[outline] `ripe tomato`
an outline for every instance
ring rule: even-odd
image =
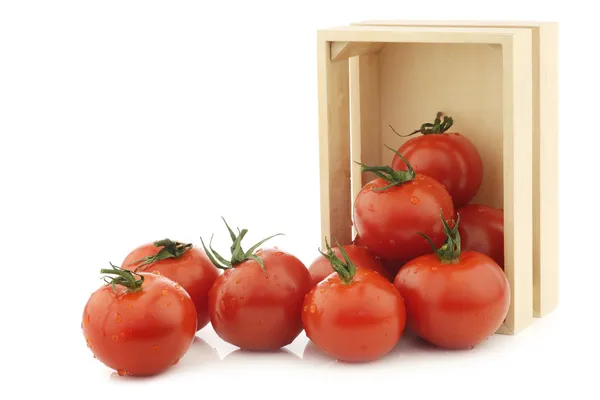
[[[503,210],[483,205],[475,204],[470,204],[458,210],[461,220],[459,231],[461,238],[461,247],[465,250],[473,250],[487,255],[493,259],[500,267],[504,269],[504,219]]]
[[[442,113],[438,113],[435,122],[431,124],[425,124],[418,130],[414,131],[410,135],[420,132],[424,135],[406,141],[398,150],[417,172],[434,178],[440,182],[446,187],[452,198],[456,209],[470,202],[475,196],[481,184],[483,176],[483,163],[479,153],[471,141],[459,133],[445,133],[453,124],[452,118],[446,117],[440,121]],[[396,170],[406,170],[407,166],[403,159],[396,155],[392,161],[392,168]]]
[[[393,349],[403,334],[406,321],[405,307],[401,296],[391,283],[381,275],[369,269],[356,267],[342,248],[341,254],[344,258],[344,263],[339,259],[327,243],[327,254],[322,253],[330,262],[335,272],[316,286],[306,295],[302,312],[302,320],[307,336],[321,351],[341,361],[356,362],[363,362],[375,360],[385,355]]]
[[[387,279],[390,280],[396,275],[391,275],[383,266],[379,260],[364,246],[350,245],[346,245],[342,247],[348,255],[350,259],[357,268],[367,268],[379,273]],[[308,268],[311,278],[311,285],[313,286],[317,284],[334,272],[330,262],[325,256],[319,255],[311,264]],[[337,257],[342,257],[340,250],[336,246],[333,251]]]
[[[193,302],[185,290],[178,284],[163,276],[152,273],[134,273],[114,267],[110,269],[103,269],[100,273],[116,275],[109,279],[109,283],[92,294],[83,311],[82,329],[88,345],[96,358],[122,375],[145,376],[157,374],[177,363],[190,347],[196,333],[196,313]]]
[[[122,269],[150,272],[157,271],[164,276],[180,284],[190,296],[194,302],[198,318],[197,331],[206,326],[209,321],[208,308],[208,292],[219,274],[219,270],[214,266],[204,251],[189,244],[185,244],[165,239],[143,245],[133,250],[125,259],[122,264]]]
[[[490,336],[500,327],[506,316],[510,303],[510,289],[508,281],[501,268],[490,258],[484,254],[472,251],[461,252],[458,221],[452,229],[444,222],[448,241],[433,254],[424,255],[408,262],[399,272],[395,279],[394,284],[405,300],[408,326],[421,338],[439,347],[451,349],[461,349],[473,347]]]
[[[387,260],[397,260],[401,262],[427,253],[431,250],[426,240],[417,234],[418,231],[427,234],[438,247],[445,239],[442,223],[439,219],[440,208],[448,220],[454,216],[453,203],[445,187],[436,180],[427,176],[415,173],[410,164],[408,171],[394,171],[390,166],[374,167],[363,166],[363,171],[372,171],[379,177],[366,184],[357,195],[354,205],[354,225],[363,244],[375,255]]]
[[[231,261],[227,261],[211,248],[212,252],[205,250],[214,263],[225,271],[215,282],[209,293],[209,312],[212,325],[217,335],[225,341],[246,350],[276,350],[291,343],[302,332],[301,313],[303,298],[310,288],[310,275],[305,265],[298,259],[289,253],[276,249],[259,250],[254,253],[255,249],[269,238],[258,243],[246,252],[241,249],[241,241],[248,230],[243,230],[237,235],[227,226],[234,243]]]

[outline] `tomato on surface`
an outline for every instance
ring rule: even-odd
[[[468,204],[475,196],[482,182],[483,174],[483,162],[477,149],[469,139],[459,133],[445,133],[453,124],[453,119],[445,116],[442,122],[440,119],[443,113],[438,113],[433,124],[423,124],[421,128],[408,135],[420,133],[424,135],[407,140],[398,150],[412,166],[416,172],[435,178],[446,187],[452,198],[456,208]],[[392,161],[392,168],[396,170],[406,170],[407,166],[404,160],[396,154]]]
[[[446,234],[448,238],[446,243],[432,254],[424,255],[410,261],[402,267],[393,283],[404,298],[407,311],[407,324],[419,337],[441,348],[454,349],[472,348],[486,339],[500,327],[506,317],[510,303],[510,289],[508,281],[502,270],[494,260],[484,254],[472,251],[460,251],[460,235],[458,231],[460,216],[452,229],[444,222]]]
[[[125,259],[122,264],[123,269],[142,272],[150,272],[157,271],[162,275],[178,283],[183,287],[193,300],[197,314],[197,330],[201,329],[209,323],[208,304],[208,292],[219,275],[219,271],[213,264],[203,250],[191,245],[165,239],[151,243],[145,244],[133,250]]]
[[[209,293],[209,311],[212,326],[219,337],[225,341],[246,350],[276,350],[291,343],[302,332],[301,314],[303,297],[311,287],[311,278],[306,266],[294,256],[278,249],[254,250],[271,237],[261,241],[247,251],[242,250],[241,241],[247,232],[246,228],[237,235],[227,226],[233,242],[231,261],[226,260],[209,246],[211,251],[205,248],[213,263],[226,271],[215,282]]]
[[[395,275],[390,274],[383,266],[379,260],[364,246],[350,245],[344,245],[343,248],[353,263],[358,268],[364,268],[372,270],[379,273],[387,279],[391,281]],[[308,269],[311,276],[311,283],[313,287],[334,272],[330,262],[325,256],[320,255],[309,265]],[[338,258],[343,257],[338,247],[334,247],[333,250],[335,254]]]
[[[109,283],[92,294],[83,311],[82,330],[88,346],[96,358],[109,367],[117,371],[119,375],[146,376],[158,374],[178,362],[191,346],[196,332],[196,313],[193,301],[180,285],[165,277],[154,273],[135,273],[112,266],[112,269],[102,269],[101,273],[115,276],[107,278]]]
[[[362,164],[362,171],[372,171],[379,177],[366,184],[361,190],[355,199],[353,215],[354,225],[360,238],[360,243],[364,245],[375,255],[387,260],[396,260],[400,263],[431,251],[428,242],[415,232],[419,231],[428,235],[438,247],[445,241],[443,225],[439,218],[440,208],[447,219],[454,218],[454,208],[450,196],[444,186],[433,178],[416,173],[410,165],[407,171],[395,171],[389,166],[368,167]]]
[[[458,210],[461,220],[459,228],[462,249],[476,251],[487,255],[493,259],[500,267],[504,269],[504,217],[503,210],[479,204],[470,204]]]
[[[369,269],[356,267],[345,252],[341,251],[344,261],[337,257],[331,247],[327,243],[327,254],[322,253],[330,262],[335,272],[312,289],[305,297],[302,312],[302,321],[308,338],[323,352],[341,361],[354,362],[367,362],[381,358],[392,350],[400,339],[404,331],[406,320],[405,308],[402,297],[392,284],[381,275]]]

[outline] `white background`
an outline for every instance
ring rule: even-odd
[[[223,2],[177,1],[19,1],[0,1],[0,65],[1,283],[0,345],[3,398],[19,398],[32,393],[82,397],[201,398],[257,395],[261,398],[314,397],[364,398],[368,395],[514,399],[521,395],[566,394],[575,398],[598,398],[597,369],[598,356],[599,203],[596,193],[600,128],[596,15],[584,1],[554,2],[415,1]],[[561,22],[560,59],[560,229],[561,300],[558,310],[515,337],[496,335],[475,350],[464,352],[433,351],[404,339],[396,351],[378,363],[356,366],[336,364],[307,345],[303,334],[283,354],[247,356],[219,340],[210,328],[204,329],[188,354],[170,372],[152,379],[124,379],[111,375],[111,371],[92,358],[80,330],[81,311],[91,292],[100,285],[98,269],[121,261],[132,247],[164,236],[193,242],[214,232],[222,250],[229,246],[220,215],[237,226],[250,228],[249,242],[282,230],[286,235],[269,243],[288,249],[309,264],[319,244],[316,52],[316,30],[366,19],[552,20]]]

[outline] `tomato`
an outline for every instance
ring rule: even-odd
[[[354,362],[366,362],[381,358],[393,349],[403,334],[406,322],[406,313],[402,297],[390,282],[381,275],[369,269],[356,267],[345,252],[341,251],[344,258],[344,263],[337,257],[331,248],[327,245],[328,252],[326,256],[335,272],[316,286],[306,295],[302,312],[302,321],[308,338],[323,352],[341,361]]]
[[[483,174],[483,162],[477,149],[469,139],[459,133],[445,133],[453,124],[452,118],[446,117],[440,122],[441,113],[438,113],[434,124],[425,124],[418,130],[414,131],[411,135],[420,132],[424,135],[413,138],[405,142],[398,150],[417,172],[434,178],[443,184],[448,190],[457,208],[467,204],[475,197],[482,182]],[[392,168],[396,170],[406,170],[408,165],[397,154],[392,161]]]
[[[92,294],[84,309],[82,324],[83,333],[89,347],[96,358],[122,375],[147,376],[160,373],[176,363],[189,349],[195,336],[196,328],[196,313],[193,301],[187,293],[180,285],[165,277],[154,273],[134,273],[114,267],[110,269],[103,269],[100,273],[116,275],[109,278],[109,283]]]
[[[452,229],[444,222],[448,241],[433,254],[424,255],[410,261],[402,267],[395,279],[394,284],[403,297],[406,305],[408,327],[423,339],[439,347],[450,349],[459,349],[472,348],[493,334],[502,324],[507,314],[510,303],[510,289],[508,281],[499,265],[486,255],[473,251],[461,251],[458,227],[460,216]]]
[[[194,302],[197,314],[197,330],[201,329],[209,323],[208,307],[208,292],[219,274],[219,270],[214,266],[203,250],[189,244],[185,244],[165,239],[143,245],[133,250],[125,259],[122,264],[123,269],[151,272],[157,271],[164,276],[180,284],[190,296]]]
[[[379,260],[364,246],[350,245],[346,245],[342,247],[348,255],[351,261],[359,268],[367,268],[379,273],[387,279],[391,281],[395,274],[391,275],[383,266]],[[319,255],[311,264],[308,268],[311,278],[312,287],[318,283],[334,272],[328,259],[322,255]],[[342,257],[340,250],[337,247],[333,249],[337,257]]]
[[[493,259],[498,265],[504,269],[504,217],[503,210],[479,204],[471,204],[462,208],[457,211],[461,218],[461,224],[459,228],[459,232],[461,237],[461,245],[463,249],[476,251],[487,255]]]
[[[354,225],[363,244],[375,255],[387,260],[396,260],[400,263],[431,251],[427,241],[416,232],[422,232],[428,235],[438,247],[445,239],[442,223],[439,219],[440,208],[448,220],[454,216],[453,204],[449,194],[443,185],[433,178],[416,173],[409,165],[408,171],[394,171],[390,166],[376,167],[363,166],[363,171],[374,171],[379,177],[366,184],[356,197],[354,205]]]
[[[219,337],[225,341],[246,350],[276,350],[291,343],[302,332],[301,312],[304,295],[311,289],[310,275],[305,265],[296,257],[286,252],[276,249],[254,250],[267,239],[263,240],[246,252],[241,249],[241,240],[247,231],[243,230],[237,236],[228,228],[234,243],[231,261],[227,261],[211,248],[212,253],[207,249],[207,253],[214,263],[226,271],[215,282],[209,293],[209,310],[212,326]]]

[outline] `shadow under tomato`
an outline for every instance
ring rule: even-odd
[[[272,364],[277,366],[294,365],[300,364],[301,360],[297,355],[288,349],[283,348],[275,351],[254,351],[238,349],[225,356],[223,360],[223,365],[232,366],[241,366],[256,365],[259,363],[266,365]]]
[[[185,353],[177,364],[158,374],[150,376],[145,376],[141,377],[128,375],[122,376],[116,372],[112,372],[110,376],[110,380],[119,381],[142,380],[156,380],[174,373],[180,373],[213,366],[215,364],[221,361],[217,351],[204,340],[196,336],[187,352]]]

